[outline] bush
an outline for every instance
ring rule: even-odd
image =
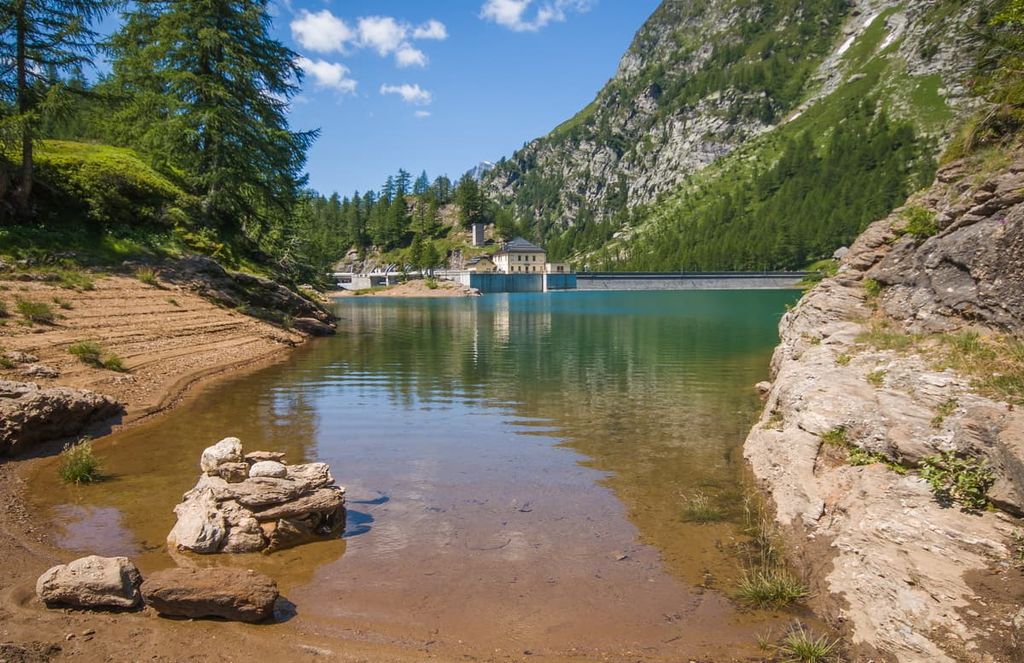
[[[59,476],[66,482],[78,484],[95,482],[100,480],[100,463],[93,453],[91,443],[86,437],[77,443],[66,445],[60,456]]]
[[[427,288],[433,290],[438,288],[438,282],[436,278],[432,277],[425,278],[425,284]]]
[[[780,566],[772,566],[746,571],[741,580],[736,594],[739,601],[749,606],[761,609],[766,608],[775,608],[787,606],[807,596],[807,591],[802,582],[786,569]]]
[[[10,314],[8,312],[6,303],[2,300],[0,300],[0,317],[6,317]]]
[[[102,367],[112,371],[123,372],[127,371],[120,357],[110,352],[102,361]]]
[[[985,509],[989,504],[987,493],[996,480],[993,473],[977,458],[960,456],[950,450],[923,459],[920,464],[920,475],[927,481],[940,504],[947,506],[958,503],[967,511],[977,511]]]
[[[68,347],[68,352],[79,359],[83,363],[98,368],[103,366],[102,356],[103,351],[100,345],[92,341],[79,341]]]
[[[27,300],[19,300],[16,304],[16,308],[19,314],[29,321],[34,323],[45,324],[52,324],[56,318],[56,315],[51,307],[47,303]]]
[[[37,151],[37,165],[38,179],[46,184],[55,199],[47,202],[59,208],[83,209],[87,218],[99,224],[133,226],[142,223],[159,223],[164,219],[164,208],[181,205],[186,196],[178,187],[151,168],[131,150],[109,146],[63,141],[43,141]]]
[[[882,291],[883,287],[881,283],[875,279],[869,278],[864,280],[864,287],[866,296],[868,300],[873,300],[878,298]]]
[[[812,632],[804,628],[802,624],[797,623],[777,647],[778,652],[784,656],[784,660],[796,663],[823,663],[840,660],[838,650],[840,642],[838,639],[830,639],[826,634],[816,638]]]

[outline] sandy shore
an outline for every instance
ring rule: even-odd
[[[332,297],[400,297],[423,298],[448,297],[468,297],[479,296],[480,293],[476,290],[455,282],[441,280],[436,282],[436,287],[432,288],[428,287],[426,281],[418,279],[386,288],[377,289],[359,294],[355,292],[346,290],[340,290],[328,294]]]
[[[0,300],[6,304],[10,316],[0,319],[0,348],[35,354],[41,363],[61,371],[55,379],[26,378],[18,369],[0,369],[0,378],[85,388],[116,397],[127,407],[122,426],[128,426],[189,399],[190,387],[249,370],[286,356],[287,350],[305,341],[305,337],[211,303],[184,289],[147,285],[129,276],[97,277],[94,290],[76,291],[41,282],[0,281]],[[44,569],[75,557],[51,543],[45,523],[37,521],[25,506],[26,482],[40,458],[0,459],[0,559],[0,660],[24,662],[72,659],[88,661],[152,661],[321,660],[415,660],[389,651],[387,646],[345,642],[345,651],[317,634],[298,634],[282,639],[276,627],[201,621],[171,621],[148,613],[117,614],[45,609],[34,597],[35,580]],[[69,345],[82,340],[96,341],[107,351],[119,355],[128,371],[118,372],[88,367],[66,352]],[[47,302],[60,317],[51,325],[26,325],[14,311],[17,300]],[[57,453],[59,442],[35,450],[37,457]]]

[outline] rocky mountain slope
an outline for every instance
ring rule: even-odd
[[[865,658],[893,658],[904,661],[1019,661],[1024,654],[1024,527],[1024,351],[1024,149],[1000,150],[942,167],[934,184],[887,218],[873,224],[849,249],[837,274],[814,288],[781,320],[781,343],[774,354],[764,413],[745,443],[745,455],[775,505],[778,522],[790,533],[791,551],[811,581],[814,609],[846,633]]]
[[[665,0],[639,31],[613,77],[590,105],[546,136],[533,141],[494,168],[485,179],[491,196],[534,224],[535,231],[556,257],[572,255],[580,266],[674,269],[796,266],[851,240],[869,221],[885,213],[931,177],[930,158],[945,139],[950,122],[972,104],[963,83],[973,65],[974,25],[985,13],[985,4],[950,0],[785,0],[769,3],[743,3],[732,0]],[[721,183],[753,189],[752,177],[777,160],[786,144],[806,133],[811,139],[803,151],[825,150],[831,135],[861,100],[870,98],[892,122],[911,132],[886,144],[885,149],[910,143],[892,192],[868,213],[842,221],[825,241],[787,253],[777,249],[737,259],[718,255],[669,256],[656,260],[646,258],[666,235],[681,246],[721,239],[712,228],[741,224],[757,211],[761,199],[742,200],[735,210],[713,215],[701,203]]]

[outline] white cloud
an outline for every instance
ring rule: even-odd
[[[529,9],[534,0],[486,0],[480,11],[480,17],[515,31],[538,31],[552,22],[560,22],[565,21],[569,12],[585,12],[589,10],[595,0],[549,0],[540,5],[532,18],[528,18]]]
[[[407,43],[400,46],[395,55],[397,65],[402,68],[412,66],[418,66],[422,67],[426,66],[427,58],[423,52]]]
[[[298,66],[303,69],[305,73],[313,78],[317,87],[333,89],[345,93],[354,93],[358,82],[348,77],[349,69],[345,66],[339,63],[328,62],[321,59],[314,61],[301,55],[297,61]]]
[[[444,24],[434,19],[428,21],[418,26],[413,30],[412,39],[422,39],[443,40],[447,38],[448,34]]]
[[[385,56],[396,51],[405,42],[409,27],[400,23],[391,17],[372,16],[360,18],[358,22],[359,39],[361,46],[373,48],[379,55]]]
[[[313,13],[303,9],[290,25],[293,38],[304,48],[317,52],[326,53],[343,51],[346,43],[355,39],[356,33],[341,19],[333,15],[330,11],[326,9]]]
[[[432,94],[428,91],[423,89],[417,84],[411,84],[391,85],[385,84],[380,87],[380,94],[384,95],[393,94],[399,95],[405,102],[418,105],[429,105],[432,101]]]
[[[431,116],[431,112],[424,110],[417,110],[413,115],[417,118],[426,118]]]

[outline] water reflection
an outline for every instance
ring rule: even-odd
[[[109,554],[141,554],[150,566],[172,563],[164,552],[144,553],[163,539],[173,523],[172,506],[195,481],[201,448],[226,435],[240,436],[247,449],[285,450],[289,461],[326,460],[348,489],[351,509],[345,539],[237,562],[273,571],[306,616],[343,622],[357,618],[384,630],[422,627],[475,637],[545,637],[560,642],[667,641],[688,632],[706,642],[732,642],[750,629],[721,595],[691,591],[710,577],[723,586],[737,569],[729,550],[741,499],[739,446],[758,406],[751,385],[765,376],[778,317],[795,292],[695,292],[691,293],[592,293],[492,296],[476,299],[424,300],[362,299],[339,303],[339,336],[298,349],[286,362],[206,389],[194,402],[150,424],[98,441],[97,451],[116,480],[77,491],[59,485],[46,470],[38,481],[67,546],[90,551],[102,541]],[[709,494],[733,519],[713,526],[682,522],[681,499],[698,491]],[[660,615],[678,612],[687,618],[666,623]],[[189,559],[188,563],[224,563],[222,559]]]

